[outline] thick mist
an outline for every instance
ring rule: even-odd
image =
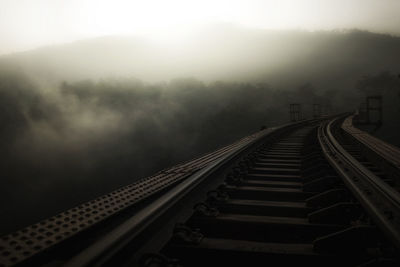
[[[388,141],[397,140],[398,135],[392,134],[400,114],[398,110],[400,85],[396,73],[400,73],[400,38],[361,31],[330,32],[276,31],[250,30],[226,27],[196,33],[189,41],[177,44],[158,44],[140,39],[110,37],[83,41],[0,57],[0,146],[1,152],[0,216],[2,220],[0,234],[6,233],[108,192],[165,168],[228,144],[265,126],[273,126],[288,122],[288,107],[290,103],[302,103],[305,117],[311,117],[312,103],[322,104],[324,112],[338,112],[354,110],[367,94],[383,93],[385,97],[387,129],[379,134]]]
[[[3,57],[1,61],[19,66],[36,80],[59,83],[65,80],[74,81],[89,79],[103,79],[111,77],[131,77],[148,82],[161,82],[182,77],[192,77],[207,82],[218,80],[231,81],[266,82],[280,89],[290,89],[308,81],[323,89],[343,89],[353,87],[355,77],[387,70],[396,73],[400,72],[397,55],[400,55],[400,38],[388,35],[359,31],[323,31],[317,32],[260,30],[237,27],[228,24],[207,28],[194,32],[179,42],[168,43],[158,42],[132,37],[107,37],[85,40],[63,45],[47,47],[35,50]]]

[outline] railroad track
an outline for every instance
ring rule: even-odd
[[[400,213],[399,180],[398,149],[371,137],[353,127],[351,116],[339,116],[334,118],[304,121],[261,131],[226,147],[192,161],[179,165],[34,225],[2,238],[0,242],[1,265],[52,266],[213,266],[221,265],[242,266],[257,266],[261,265],[282,266],[399,266],[400,236]]]

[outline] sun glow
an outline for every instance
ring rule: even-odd
[[[91,16],[87,19],[87,24],[83,27],[76,29],[84,33],[109,34],[125,34],[136,33],[157,36],[164,38],[176,38],[181,32],[186,32],[194,27],[210,23],[226,22],[250,26],[277,28],[292,27],[296,22],[296,12],[299,13],[300,9],[299,5],[292,1],[281,1],[276,3],[276,1],[249,1],[252,3],[247,6],[243,5],[242,1],[232,1],[225,0],[221,1],[209,0],[196,1],[180,0],[158,1],[159,0],[136,1],[128,1],[124,0],[112,1],[107,1],[91,0],[86,2],[83,7],[80,3],[78,8],[82,10],[81,14],[88,14],[83,10],[91,10]]]
[[[400,17],[397,12],[400,8],[400,0],[325,0],[207,0],[66,0],[0,0],[0,34],[1,38],[0,51],[16,50],[49,44],[61,43],[75,40],[107,35],[141,35],[151,38],[169,41],[180,40],[187,34],[204,25],[219,23],[229,23],[252,28],[283,29],[327,30],[341,28],[358,28],[379,31],[399,33]]]

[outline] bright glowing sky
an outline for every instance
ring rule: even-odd
[[[134,34],[145,35],[152,38],[171,39],[178,38],[181,34],[201,25],[222,22],[226,22],[251,27],[274,29],[298,29],[313,30],[343,28],[358,28],[400,35],[400,0],[249,0],[119,0],[0,0],[0,54],[30,49],[40,46],[73,41],[79,39],[108,35],[127,35]]]

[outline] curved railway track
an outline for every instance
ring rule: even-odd
[[[257,266],[261,265],[280,266],[399,266],[400,236],[400,157],[399,150],[355,128],[352,123],[353,116],[342,115],[336,117],[305,121],[263,130],[224,148],[164,171],[9,235],[0,238],[0,266],[222,266]]]

